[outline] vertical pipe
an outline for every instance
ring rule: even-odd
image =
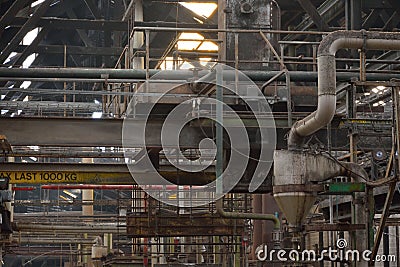
[[[351,12],[349,15],[350,15],[351,25],[351,30],[360,30],[362,26],[362,13],[361,15],[362,9],[362,5],[361,0],[350,0],[350,4]]]
[[[322,251],[324,248],[324,237],[323,239],[324,232],[319,232],[319,255],[321,255]],[[324,267],[324,262],[322,259],[319,264],[320,267]]]
[[[13,206],[11,202],[7,202],[6,201],[5,206],[8,211],[10,211],[10,220],[11,224],[13,222],[14,214],[14,204]],[[7,162],[15,162],[15,158],[13,157],[8,157],[7,160]],[[12,190],[12,186],[14,185],[10,184],[9,183],[9,187],[8,190]]]
[[[352,0],[345,0],[345,26],[346,30],[351,30],[351,10],[350,1]]]
[[[66,68],[67,64],[67,47],[68,46],[64,45],[64,59],[63,57],[64,64],[64,68]],[[67,99],[67,95],[65,93],[63,97],[64,103],[65,103]],[[65,90],[67,89],[67,85],[66,82],[64,82],[63,87],[64,91]],[[65,108],[64,111],[64,116],[65,118],[67,114],[65,113],[67,112]]]
[[[146,71],[146,79],[147,81],[150,77],[149,73],[150,63],[150,32],[151,31],[147,30],[145,32],[145,36],[146,54],[146,61],[145,65]]]
[[[399,237],[400,239],[399,234],[399,226],[394,226],[395,228],[395,240],[396,248],[395,246],[396,256],[396,266],[399,267],[400,267],[400,250]]]
[[[400,101],[399,97],[400,99],[399,93],[400,95],[400,87],[396,86],[394,89],[394,99],[391,101],[394,101],[395,105],[395,111],[394,109],[395,115],[395,123],[396,135],[396,139],[397,151],[400,151]],[[400,171],[400,162],[399,158],[400,156],[398,156],[397,159],[397,169],[399,173]]]
[[[217,64],[216,71],[216,101],[217,99],[216,108],[216,144],[217,148],[216,163],[216,175],[217,179],[216,184],[216,194],[222,194],[223,192],[222,176],[223,170],[223,103],[223,81],[222,66]]]
[[[82,190],[82,203],[86,202],[85,201],[94,203],[93,202],[94,198],[93,197],[93,189],[86,189]],[[93,205],[82,205],[82,215],[85,216],[93,216],[94,214]],[[86,262],[88,267],[92,267],[93,266],[90,255],[84,255],[84,262]],[[83,158],[81,163],[93,163],[93,158]],[[82,251],[86,250],[90,250],[92,248],[89,246],[83,245],[82,247]]]
[[[386,227],[384,227],[383,238],[383,255],[389,255],[389,229],[386,225]],[[384,267],[389,267],[389,261],[384,261]]]
[[[142,47],[142,46],[144,42],[144,37],[143,32],[135,32],[132,37],[132,44],[130,54],[133,55],[133,50]],[[143,21],[143,4],[142,0],[133,0],[134,2],[134,21]],[[133,69],[144,69],[144,61],[142,57],[135,57],[132,59],[132,65]]]
[[[234,34],[235,40],[235,93],[238,94],[238,90],[239,76],[238,72],[239,66],[239,34],[237,33]],[[237,105],[239,100],[237,97],[236,99],[236,103]]]
[[[314,72],[317,71],[317,45],[312,45],[312,49],[313,61],[313,66],[312,68]]]
[[[218,39],[223,41],[219,43],[218,55],[219,53],[219,61],[225,62],[226,58],[226,32],[223,31],[224,30],[226,29],[226,14],[225,10],[226,6],[226,0],[218,0],[217,6],[218,10],[217,9],[218,15],[218,29],[222,31],[218,33]]]
[[[73,91],[77,90],[76,89],[76,82],[73,82]],[[76,100],[76,96],[74,93],[73,95],[73,102],[74,104]],[[73,117],[77,116],[76,115],[75,111],[75,107],[74,105],[73,112]]]
[[[262,221],[258,220],[256,220],[252,223],[254,224],[253,233],[253,239],[252,256],[253,261],[258,259],[255,256],[255,250],[258,246],[262,244],[262,238],[263,232],[262,225]],[[257,213],[258,214],[262,213],[262,195],[258,194],[255,194],[253,198],[253,213]]]
[[[292,108],[291,91],[291,83],[289,71],[285,69],[286,84],[287,94],[287,103],[288,121],[288,126],[291,127],[292,127]]]

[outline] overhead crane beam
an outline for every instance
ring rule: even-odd
[[[77,164],[71,163],[4,163],[0,165],[0,178],[9,178],[11,184],[97,184],[101,185],[104,184],[121,185],[125,184],[129,185],[136,184],[126,164],[110,164],[88,163],[81,163]],[[180,185],[203,185],[208,183],[215,179],[214,170],[211,166],[203,172],[199,173],[191,173],[180,171],[178,179],[176,169],[168,166],[161,167],[160,174],[168,180],[176,184],[179,182]],[[156,190],[161,188],[155,188]]]

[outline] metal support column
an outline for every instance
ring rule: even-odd
[[[389,215],[389,211],[393,198],[396,188],[396,184],[398,180],[400,167],[400,161],[395,157],[394,159],[397,164],[398,165],[394,164],[395,174],[397,178],[396,180],[390,183],[388,193],[387,192],[385,203],[382,212],[378,229],[376,233],[373,250],[372,249],[371,259],[374,259],[376,257],[379,247],[380,243],[385,227],[386,220]],[[395,117],[395,138],[397,149],[398,152],[400,148],[400,117],[399,94],[400,88],[395,86],[392,90],[393,102],[394,108],[393,112]],[[374,266],[374,262],[370,262],[370,266]]]
[[[216,193],[220,195],[223,191],[222,177],[223,169],[223,163],[224,165],[223,158],[223,84],[222,86],[223,80],[223,70],[221,65],[217,65],[216,70],[216,101],[217,99],[216,108],[216,144],[217,148],[216,161],[216,179],[217,177],[216,186]]]

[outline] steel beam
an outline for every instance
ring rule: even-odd
[[[109,31],[128,31],[128,21],[106,20],[96,19],[92,20],[86,19],[73,19],[49,17],[44,17],[38,21],[37,25],[41,27],[46,27],[54,29],[82,29],[86,30]],[[188,28],[211,29],[217,29],[216,25],[207,24],[191,23],[185,23],[165,22],[150,21],[145,22],[141,21],[135,21],[134,24],[137,27],[171,27]],[[22,26],[29,18],[21,17],[16,17],[11,23],[10,21],[11,26],[18,27]]]
[[[108,184],[116,185],[131,184],[136,184],[126,164],[117,164],[81,163],[77,164],[71,163],[4,163],[0,165],[0,178],[9,178],[11,184],[101,184],[99,185]],[[213,168],[208,169],[203,172],[191,173],[180,171],[179,174],[175,168],[170,168],[166,167],[161,167],[159,173],[169,181],[181,185],[203,185],[208,183],[215,179]]]
[[[0,36],[1,36],[3,32],[5,27],[11,23],[15,18],[18,12],[27,5],[34,1],[32,0],[15,0],[13,4],[11,6],[6,12],[0,19]]]
[[[35,27],[41,16],[43,16],[50,6],[52,2],[51,0],[45,0],[40,6],[32,15],[20,29],[18,32],[7,45],[0,55],[0,63],[2,63],[6,60],[9,55],[18,45],[27,33]]]
[[[95,2],[92,1],[94,0],[84,0],[87,6],[95,19],[97,19],[101,18],[101,14],[99,9],[97,7]]]
[[[313,21],[317,27],[320,31],[327,31],[329,30],[329,26],[324,20],[321,16],[316,8],[312,3],[310,0],[296,0],[307,13]]]
[[[40,146],[63,147],[100,147],[107,146],[122,147],[122,131],[123,119],[115,119],[61,118],[13,117],[0,117],[0,134],[5,135],[12,146]],[[201,131],[213,126],[206,122],[184,128],[180,142],[182,147],[192,147],[197,148],[200,140],[206,137]],[[391,140],[390,136],[376,136],[376,132],[374,136],[363,136],[360,143],[360,148],[368,151],[377,147],[390,149],[391,145]],[[146,142],[149,147],[161,147],[160,132],[164,120],[153,120],[148,123],[147,128],[149,133],[146,137]],[[333,127],[333,133],[332,138],[333,150],[344,149],[348,146],[347,139],[348,129],[344,127],[340,128]],[[276,117],[275,122],[277,129],[277,149],[281,149],[286,148],[287,142],[283,139],[288,130],[287,117]],[[319,140],[326,140],[326,130],[322,129],[316,134]],[[252,119],[243,121],[249,129],[253,128]],[[255,138],[249,142],[256,146],[257,142],[255,136],[250,134],[250,138]]]
[[[85,46],[89,47],[93,47],[94,46],[92,41],[84,30],[80,29],[76,29],[76,30],[82,41],[85,45]],[[68,10],[66,12],[68,16],[72,19],[77,19],[77,16],[73,10],[74,9],[68,8]]]
[[[48,30],[44,28],[37,34],[37,35],[30,45],[25,48],[22,52],[21,54],[17,55],[17,60],[12,64],[10,65],[14,66],[18,66],[22,65],[26,58],[33,53],[35,49],[47,34]]]
[[[307,224],[303,227],[305,227],[305,231],[317,232],[328,231],[351,231],[364,230],[366,225],[362,224],[324,224],[320,223],[322,224]]]
[[[55,29],[79,29],[88,30],[107,31],[105,30],[114,31],[127,31],[128,27],[128,23],[123,21],[107,20],[95,20],[72,18],[63,18],[47,17],[43,17],[38,21],[37,25],[40,27],[45,27]],[[30,18],[21,17],[17,17],[12,22],[11,26],[18,27],[24,24]],[[153,25],[152,23],[148,25]]]
[[[120,56],[124,48],[122,47],[93,47],[77,46],[67,45],[67,54],[72,55],[90,55],[113,56]],[[64,45],[39,45],[31,48],[31,53],[48,54],[64,54]],[[22,52],[29,46],[23,45],[19,45],[15,50],[15,52]]]

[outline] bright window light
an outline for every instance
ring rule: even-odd
[[[44,2],[46,0],[38,0],[34,2],[31,4],[31,8],[32,7],[36,6]]]
[[[166,57],[165,59],[160,66],[160,69],[165,70],[172,70],[173,68],[173,57]]]
[[[34,54],[29,55],[24,61],[22,64],[22,68],[29,68],[35,59],[37,55],[37,54],[34,53]]]
[[[378,86],[374,88],[371,90],[373,93],[378,93],[382,94],[383,92],[386,88],[385,86]]]
[[[31,81],[25,81],[21,84],[21,88],[27,89],[25,88],[27,88],[31,85]]]
[[[196,50],[199,46],[202,43],[199,41],[179,41],[177,42],[178,50]],[[197,33],[181,33],[178,39],[182,40],[203,40],[204,38],[203,36]]]
[[[30,45],[37,36],[40,31],[40,28],[34,28],[34,29],[28,32],[25,36],[22,41],[22,45]]]
[[[23,100],[23,102],[25,102],[29,101],[29,96],[25,96]]]
[[[74,199],[78,198],[77,197],[77,195],[73,194],[74,193],[67,191],[69,190],[63,190],[63,194],[64,193],[69,196],[73,198]]]
[[[204,50],[202,51],[206,50],[213,51],[218,51],[218,47],[215,43],[207,41],[206,41],[202,43],[198,49],[199,50]]]
[[[100,112],[93,112],[92,117],[93,118],[97,119],[102,117],[102,114],[104,113]]]
[[[198,15],[207,18],[213,14],[217,8],[217,4],[213,3],[204,3],[186,2],[180,2],[180,4],[193,12]]]
[[[4,63],[5,64],[6,64],[16,55],[18,54],[15,52],[11,52],[11,53],[7,58]]]
[[[188,62],[184,62],[181,66],[180,68],[183,69],[189,69],[194,68],[194,66]]]

